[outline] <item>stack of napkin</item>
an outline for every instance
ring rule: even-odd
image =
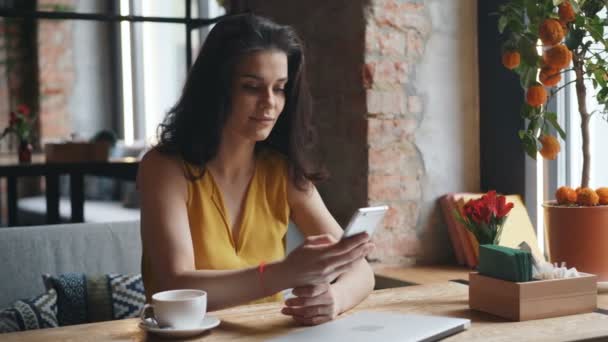
[[[514,282],[526,282],[532,280],[532,257],[531,252],[497,245],[488,244],[479,246],[479,262],[478,269],[480,274],[487,276]]]

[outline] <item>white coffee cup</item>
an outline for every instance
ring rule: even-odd
[[[201,290],[187,289],[180,289],[155,293],[152,297],[152,304],[146,304],[142,309],[140,316],[143,321],[146,317],[150,317],[145,315],[149,308],[153,310],[153,316],[160,327],[168,327],[176,329],[189,329],[196,328],[201,326],[206,313],[207,305],[207,293]]]

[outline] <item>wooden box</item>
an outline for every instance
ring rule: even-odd
[[[105,142],[69,142],[65,143],[47,143],[44,147],[46,162],[55,163],[84,162],[105,161],[108,160],[110,145]]]
[[[522,321],[592,312],[597,308],[597,275],[584,274],[580,277],[549,280],[541,280],[517,283],[484,276],[475,272],[469,274],[469,308],[492,314],[515,321]]]

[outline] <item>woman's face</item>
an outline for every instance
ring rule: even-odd
[[[245,56],[236,66],[232,87],[232,98],[231,109],[224,130],[225,134],[235,135],[254,142],[264,140],[268,137],[285,105],[285,87],[288,75],[288,63],[286,54],[282,52],[273,50],[256,52]]]

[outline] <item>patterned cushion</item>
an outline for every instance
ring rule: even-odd
[[[43,279],[46,286],[57,291],[58,301],[57,315],[60,326],[136,317],[145,303],[145,294],[141,274],[132,275],[114,274],[91,276],[80,273],[66,273],[55,277],[48,275],[43,275]]]
[[[114,319],[121,319],[134,317],[138,317],[139,313],[145,302],[146,298],[142,278],[140,274],[136,275],[131,275],[109,274],[108,278],[111,290],[111,294]]]
[[[57,327],[58,323],[56,315],[57,313],[57,294],[55,290],[51,289],[45,293],[30,299],[19,300],[14,303],[10,307],[0,311],[0,333],[20,331],[33,329]]]

